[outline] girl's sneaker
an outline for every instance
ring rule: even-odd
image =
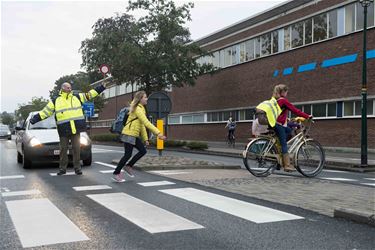
[[[125,180],[123,178],[122,173],[118,174],[112,176],[114,177],[111,177],[111,179],[117,182],[125,182]]]

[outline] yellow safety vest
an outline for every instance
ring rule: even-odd
[[[263,101],[263,102],[259,104],[256,108],[261,110],[265,112],[270,126],[273,127],[277,124],[276,123],[278,117],[281,113],[282,111],[280,107],[277,102],[276,98],[273,97],[269,100]]]

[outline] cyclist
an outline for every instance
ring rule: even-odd
[[[283,159],[284,171],[289,172],[293,171],[296,169],[290,164],[290,160],[288,152],[287,143],[287,137],[291,132],[291,128],[287,126],[287,122],[288,112],[289,111],[296,115],[310,120],[313,116],[303,112],[290,103],[286,98],[288,91],[288,87],[283,84],[279,84],[274,87],[273,96],[276,100],[281,110],[281,113],[276,120],[275,131],[280,141],[282,151]]]
[[[225,127],[226,128],[228,128],[228,140],[229,144],[231,142],[231,138],[233,138],[233,141],[235,137],[234,136],[235,129],[236,127],[236,123],[231,116],[230,116]]]

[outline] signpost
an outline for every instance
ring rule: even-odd
[[[91,117],[95,116],[94,115],[94,103],[92,102],[84,102],[82,106],[84,114],[87,118],[89,122],[90,136],[91,134]]]

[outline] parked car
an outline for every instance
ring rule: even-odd
[[[0,138],[8,138],[6,139],[11,140],[11,132],[8,125],[0,124]]]
[[[17,133],[16,137],[17,159],[18,163],[22,163],[23,168],[30,168],[34,162],[58,162],[60,153],[59,138],[55,118],[53,116],[32,125],[29,121],[33,115],[38,112],[31,112],[22,127],[16,127]],[[80,134],[80,150],[81,148],[80,156],[84,166],[90,166],[92,162],[92,147],[91,140],[85,131]],[[72,146],[70,142],[68,153],[69,160],[72,161]]]

